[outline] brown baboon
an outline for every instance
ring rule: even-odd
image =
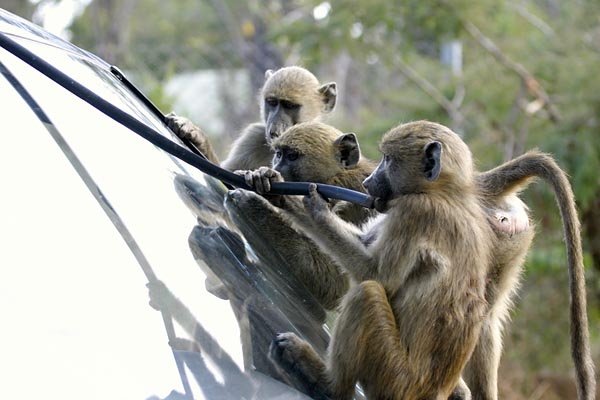
[[[318,122],[308,122],[293,126],[272,142],[272,148],[274,155],[272,162],[272,168],[263,168],[253,171],[238,171],[246,177],[246,184],[255,187],[258,193],[268,194],[271,181],[310,182],[328,184],[365,192],[362,182],[370,175],[377,165],[372,161],[362,157],[355,133],[344,133],[329,125]],[[358,225],[366,221],[374,213],[363,207],[343,201],[332,200],[333,211],[345,220]],[[286,201],[284,196],[279,196],[278,201]]]
[[[252,124],[245,128],[233,144],[228,157],[220,165],[229,170],[244,169],[252,169],[271,165],[273,154],[270,145],[272,139],[277,137],[288,127],[297,123],[318,119],[334,109],[337,97],[337,87],[335,81],[321,85],[313,74],[304,68],[293,66],[280,69],[274,72],[268,69],[265,74],[266,81],[260,92],[259,100],[262,122]],[[233,228],[224,214],[223,199],[226,189],[217,181],[207,176],[208,187],[182,178],[176,180],[176,185],[184,200],[190,205],[189,198],[193,197],[192,210],[198,219],[199,224],[204,226],[227,225]],[[218,165],[219,161],[205,133],[186,118],[171,113],[167,117],[167,124],[179,137],[189,139],[212,162]],[[222,298],[227,297],[217,275],[218,268],[207,269],[203,268],[207,276],[206,285],[211,292]],[[242,215],[238,219],[244,225],[250,224]]]
[[[264,166],[269,166],[274,155],[269,144],[290,126],[303,122],[317,120],[334,109],[337,96],[337,88],[335,82],[320,84],[316,77],[306,69],[296,66],[282,68],[274,72],[268,69],[265,74],[266,81],[260,92],[259,100],[262,122],[251,124],[245,128],[234,142],[227,158],[220,165],[229,170],[252,170]],[[202,130],[194,125],[187,119],[171,113],[167,117],[168,124],[179,137],[184,137],[192,141],[209,160],[218,164],[219,162],[213,149]]]
[[[481,333],[480,339],[465,373],[465,378],[475,399],[497,399],[497,372],[502,346],[501,331],[510,309],[512,297],[517,288],[525,256],[534,237],[534,229],[529,220],[526,207],[515,194],[522,189],[534,178],[542,178],[552,186],[561,215],[563,223],[570,278],[571,303],[570,307],[572,355],[576,373],[579,400],[591,400],[595,398],[596,388],[594,367],[590,352],[584,272],[579,223],[573,194],[567,177],[551,156],[537,151],[532,151],[477,176],[477,183],[484,205],[492,210],[505,210],[509,220],[506,224],[502,217],[494,218],[494,212],[489,212],[496,237],[492,267],[489,274],[486,296],[490,309]]]
[[[276,265],[279,269],[295,275],[325,308],[330,310],[336,307],[349,286],[347,277],[329,256],[321,252],[313,242],[292,221],[286,210],[293,209],[295,213],[304,211],[299,197],[269,196],[270,183],[277,181],[309,181],[340,186],[364,192],[362,182],[374,170],[374,163],[362,157],[354,133],[343,133],[328,125],[316,121],[294,125],[273,141],[273,169],[263,167],[254,171],[235,171],[245,177],[248,184],[268,197],[260,196],[253,192],[238,189],[227,196],[225,206],[231,218],[242,232],[261,259],[272,260],[268,265]],[[366,221],[371,212],[364,208],[345,202],[332,202],[332,210],[343,219],[356,224]],[[268,224],[256,224],[260,220],[268,221]]]
[[[311,184],[310,195],[304,199],[306,211],[310,217],[305,226],[320,247],[329,254],[360,283],[344,296],[325,363],[303,339],[289,333],[279,334],[271,346],[271,357],[283,368],[302,376],[314,396],[327,396],[337,399],[351,398],[356,381],[360,382],[368,398],[447,399],[460,381],[461,373],[477,342],[482,323],[486,316],[485,281],[491,262],[493,234],[478,196],[470,151],[461,139],[446,127],[428,122],[416,122],[399,126],[386,133],[381,144],[383,160],[364,183],[368,193],[377,198],[378,205],[387,211],[367,224],[364,231],[342,220],[333,213]]]

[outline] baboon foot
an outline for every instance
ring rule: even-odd
[[[303,391],[316,399],[325,399],[329,398],[327,388],[325,382],[325,365],[309,344],[293,333],[292,332],[282,333],[277,335],[271,344],[270,349],[270,357],[276,364],[288,373],[299,379],[303,385]]]
[[[225,204],[227,209],[233,209],[244,210],[250,208],[260,208],[262,209],[270,207],[271,205],[267,199],[260,195],[252,191],[243,189],[236,189],[228,192],[225,199]]]
[[[472,396],[471,397],[471,392],[465,382],[461,379],[449,397],[448,400],[471,400]]]

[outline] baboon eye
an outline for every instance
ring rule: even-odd
[[[269,106],[273,107],[277,106],[278,102],[279,101],[275,98],[269,97],[270,98],[266,98],[265,101]]]
[[[276,150],[275,154],[275,158],[276,160],[280,160],[282,156],[282,151],[280,150]]]
[[[391,159],[392,158],[388,155],[386,154],[385,153],[384,158],[385,163],[389,163]]]
[[[281,100],[280,102],[282,106],[283,107],[290,110],[295,110],[299,108],[300,108],[301,105],[290,101],[285,100]]]
[[[298,153],[296,152],[290,152],[287,154],[287,158],[289,161],[293,161],[297,159],[298,157]]]

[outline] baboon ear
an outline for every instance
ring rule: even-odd
[[[355,168],[358,163],[360,159],[360,150],[358,142],[355,133],[345,133],[339,137],[334,141],[334,145],[336,148],[336,158],[339,163],[346,169]]]
[[[425,178],[430,181],[435,181],[438,177],[440,173],[441,169],[441,162],[442,146],[440,142],[436,141],[432,141],[425,146],[423,160]]]
[[[269,69],[265,71],[265,81],[269,79],[274,73],[275,72],[271,69]]]
[[[319,87],[318,91],[323,97],[323,101],[325,105],[324,112],[328,113],[334,110],[336,104],[337,94],[337,84],[334,82],[323,84],[323,85]]]

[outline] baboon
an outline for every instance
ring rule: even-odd
[[[506,224],[501,218],[494,218],[494,212],[489,213],[496,237],[491,268],[488,274],[488,286],[486,290],[486,300],[491,305],[478,342],[465,373],[465,378],[475,399],[497,399],[497,372],[502,346],[501,332],[512,302],[512,297],[517,288],[525,256],[533,239],[534,229],[529,220],[526,207],[515,194],[536,178],[541,178],[551,184],[562,218],[570,278],[571,303],[570,307],[572,356],[574,361],[579,399],[591,400],[595,398],[596,388],[594,367],[590,352],[584,272],[579,222],[572,190],[566,175],[550,155],[534,150],[477,176],[477,184],[484,206],[496,210],[505,210],[510,220]]]
[[[407,399],[447,399],[460,381],[461,373],[477,342],[482,324],[486,316],[485,283],[492,256],[493,234],[477,192],[471,155],[465,143],[445,126],[422,121],[401,125],[385,133],[380,148],[384,158],[364,183],[367,192],[378,199],[378,205],[387,211],[368,222],[362,230],[333,214],[313,183],[304,203],[309,219],[304,225],[319,246],[330,255],[359,282],[343,298],[325,363],[308,344],[291,332],[277,335],[271,347],[271,356],[281,367],[303,377],[314,398],[346,399],[351,397],[356,381],[360,382],[368,399],[398,398]]]
[[[331,126],[318,122],[309,122],[296,125],[288,129],[272,143],[274,154],[273,169],[263,167],[254,171],[235,171],[245,177],[246,182],[267,198],[252,192],[239,189],[228,194],[225,201],[225,206],[231,218],[236,224],[260,258],[273,261],[267,263],[296,276],[325,308],[331,310],[339,305],[339,301],[349,287],[348,278],[327,254],[323,253],[293,221],[287,211],[291,208],[295,213],[304,211],[299,197],[269,196],[271,181],[309,181],[340,186],[365,192],[362,182],[374,169],[374,162],[362,157],[356,137],[353,133],[343,133]],[[345,220],[357,224],[364,222],[372,212],[362,207],[345,202],[332,202],[332,211]],[[255,223],[268,220],[267,224]]]
[[[271,144],[274,155],[272,162],[272,168],[264,167],[254,171],[237,171],[236,173],[244,176],[247,184],[254,187],[258,193],[268,195],[271,181],[310,182],[328,184],[363,192],[365,192],[362,182],[375,170],[376,163],[362,156],[355,133],[343,133],[332,126],[319,122],[308,122],[296,125],[285,131],[283,135],[275,139]],[[331,200],[333,211],[343,219],[357,225],[363,223],[374,213],[363,207],[343,201]],[[287,201],[285,196],[277,196],[276,202]]]
[[[320,84],[316,77],[306,69],[296,66],[280,68],[275,72],[268,70],[265,74],[265,83],[260,92],[259,101],[262,122],[251,124],[244,129],[233,144],[228,157],[220,165],[228,170],[245,169],[253,169],[271,165],[273,153],[270,147],[271,141],[282,133],[286,128],[299,122],[315,120],[332,111],[335,107],[337,96],[337,87],[335,82]],[[223,200],[226,190],[224,186],[210,177],[206,177],[208,187],[181,179],[175,182],[175,186],[183,194],[182,198],[187,201],[192,193],[194,198],[193,211],[197,218],[199,225],[208,226],[221,225],[236,230],[235,226],[229,223],[223,209]],[[212,163],[220,163],[205,133],[186,118],[170,113],[166,118],[168,125],[178,137],[189,139]],[[222,298],[226,297],[223,286],[214,272],[217,268],[203,269],[207,276],[206,285],[211,292]],[[241,224],[250,224],[242,215],[238,218]]]
[[[245,363],[275,378],[285,380],[288,375],[273,373],[270,363],[264,361],[269,345],[263,346],[263,336],[254,332],[264,332],[279,326],[274,332],[281,331],[281,321],[264,322],[265,304],[270,304],[271,298],[261,291],[241,305],[235,300],[241,289],[231,285],[237,280],[227,280],[232,271],[244,278],[249,268],[256,266],[267,280],[254,283],[264,289],[264,281],[277,286],[276,290],[288,300],[299,300],[294,313],[288,308],[282,309],[288,321],[305,335],[320,338],[325,315],[322,307],[333,308],[346,290],[348,283],[344,276],[340,276],[339,269],[331,260],[317,256],[313,265],[332,268],[341,293],[335,293],[328,284],[327,290],[320,292],[297,277],[303,273],[280,275],[291,259],[281,256],[275,251],[260,252],[262,244],[282,242],[287,238],[292,240],[299,236],[285,234],[293,228],[289,226],[268,230],[271,234],[276,231],[282,234],[278,237],[260,237],[260,232],[251,233],[251,228],[256,222],[249,212],[236,213],[234,204],[245,204],[238,196],[227,195],[229,213],[221,224],[212,217],[222,218],[223,202],[224,188],[214,184],[209,187],[193,184],[180,177],[175,183],[186,204],[191,204],[199,223],[190,236],[190,246],[201,267],[207,275],[206,287],[217,296],[230,300],[240,323],[242,333],[251,337],[242,337]],[[320,85],[315,77],[305,69],[297,67],[288,67],[275,72],[267,71],[265,84],[261,92],[261,106],[262,124],[252,124],[244,130],[232,146],[229,156],[221,165],[228,169],[254,169],[271,163],[273,156],[269,143],[278,136],[290,125],[319,118],[323,114],[331,112],[335,106],[337,91],[335,83]],[[243,245],[235,257],[245,268],[228,270],[224,265],[236,265],[235,260],[231,263],[225,263],[208,248],[200,246],[200,235],[208,235],[212,238],[236,237],[235,233],[221,226],[212,228],[216,225],[229,225],[233,229],[245,227],[244,234],[261,260],[255,264],[247,265],[249,258]],[[178,136],[188,138],[215,164],[219,161],[202,131],[187,120],[171,114],[168,118],[168,123]],[[305,247],[295,246],[304,250],[308,247],[316,248],[311,241],[304,237]],[[307,315],[306,321],[301,321],[303,313]],[[311,297],[314,292],[318,297],[317,301]],[[233,255],[229,254],[223,258],[231,259]],[[298,271],[289,267],[287,271]],[[232,218],[236,224],[229,223]],[[317,281],[322,287],[324,282]],[[313,341],[314,345],[322,340]],[[214,182],[207,177],[209,183]]]
[[[280,135],[289,127],[298,123],[320,119],[324,115],[330,113],[335,107],[337,96],[337,87],[335,82],[321,84],[313,74],[304,68],[296,66],[282,68],[276,71],[268,70],[265,74],[265,83],[260,92],[259,99],[262,122],[250,124],[243,130],[233,144],[227,158],[221,162],[221,166],[229,170],[253,170],[263,166],[269,166],[273,157],[273,153],[270,147],[272,140]],[[172,113],[167,116],[168,126],[180,137],[186,138],[196,145],[203,154],[212,162],[218,164],[218,159],[211,145],[203,131],[188,120]]]
[[[548,180],[555,189],[566,229],[565,234],[568,243],[572,243],[569,262],[572,286],[573,355],[582,399],[588,399],[590,394],[595,392],[595,377],[589,349],[584,286],[579,231],[567,228],[578,223],[572,193],[566,176],[549,155],[534,151],[492,170],[476,175],[476,181],[481,203],[485,207],[489,221],[495,236],[491,268],[488,274],[488,285],[486,289],[486,299],[491,306],[482,330],[478,344],[474,351],[465,374],[475,399],[497,399],[497,372],[502,346],[501,331],[509,311],[513,294],[516,292],[524,259],[534,236],[534,228],[529,219],[527,208],[517,195],[533,178],[538,177]],[[378,207],[384,212],[387,202],[377,201]],[[464,389],[458,388],[458,394],[465,393]],[[465,395],[453,398],[465,398]]]

